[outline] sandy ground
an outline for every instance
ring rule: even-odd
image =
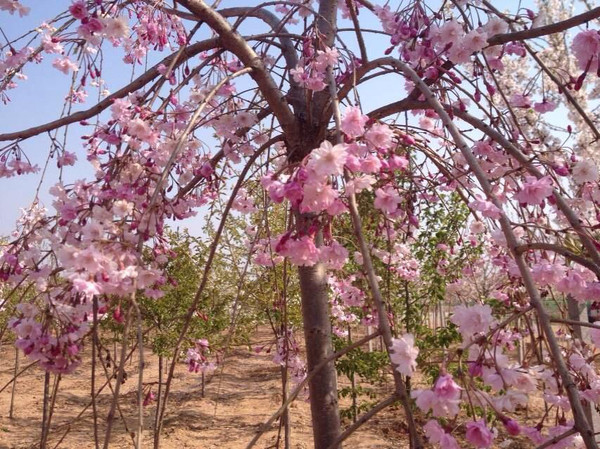
[[[272,356],[264,353],[256,354],[245,348],[235,348],[207,384],[204,398],[201,397],[200,375],[189,373],[183,364],[178,365],[165,423],[161,447],[167,449],[224,449],[245,448],[260,427],[277,409],[281,402],[280,368],[272,363]],[[61,379],[47,448],[94,448],[92,408],[82,411],[90,402],[90,355],[75,373]],[[21,449],[39,447],[42,412],[44,373],[36,367],[21,374],[17,382],[13,420],[9,418],[11,386],[0,393],[0,449]],[[381,449],[407,447],[401,412],[394,408],[370,421],[344,445],[348,448]],[[110,448],[133,448],[132,439],[125,428],[124,421],[130,431],[136,424],[136,404],[137,369],[135,360],[126,367],[130,378],[123,384],[119,403],[124,419],[116,418]],[[298,399],[291,407],[292,449],[307,449],[313,446],[308,403]],[[0,346],[0,389],[13,377],[15,350],[9,343]],[[99,433],[103,439],[106,418],[112,396],[106,388],[98,397]],[[153,403],[145,408],[144,447],[152,447],[151,430],[156,408]],[[146,350],[147,367],[144,382],[157,381],[158,358]],[[275,448],[278,426],[276,423],[257,443],[256,448]],[[262,344],[270,338],[267,330],[260,330],[254,338]],[[98,372],[96,383],[101,386],[106,379],[103,373]],[[27,365],[26,359],[21,361],[21,369]]]

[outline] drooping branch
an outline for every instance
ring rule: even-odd
[[[70,124],[87,120],[99,114],[113,104],[114,100],[126,97],[127,95],[140,89],[157,77],[161,75],[158,70],[160,65],[170,66],[179,53],[177,52],[168,56],[138,77],[132,82],[107,97],[92,107],[86,110],[77,112],[45,124],[14,132],[0,134],[0,141],[21,140],[29,138]],[[217,47],[219,40],[214,38],[193,44],[185,48],[174,66],[178,66],[200,53]]]
[[[451,110],[453,115],[468,123],[489,137],[498,144],[512,156],[530,173],[539,179],[545,176],[538,168],[534,166],[526,155],[514,144],[499,132],[481,120],[456,107],[447,105],[443,105],[444,110]],[[583,227],[580,220],[565,199],[559,190],[555,188],[553,194],[558,208],[564,215],[577,234],[596,266],[600,267],[600,254],[593,239]],[[377,119],[396,113],[414,109],[429,109],[431,106],[428,102],[404,99],[390,104],[372,111],[370,116]]]
[[[600,329],[600,325],[593,323],[586,322],[582,321],[566,319],[558,318],[551,318],[550,321],[554,323],[560,323],[586,327],[594,329]]]
[[[417,432],[406,385],[400,373],[392,361],[390,352],[393,345],[392,334],[383,298],[379,286],[379,282],[371,258],[371,254],[362,230],[362,221],[355,196],[353,192],[348,197],[348,204],[354,232],[358,242],[358,246],[363,259],[363,266],[379,318],[379,329],[383,338],[392,369],[397,398],[402,402],[405,413],[411,441],[411,448],[414,443],[414,449],[423,448],[421,440]],[[329,89],[332,101],[338,142],[341,142],[341,118],[336,95],[337,91],[335,80],[331,71],[329,71]],[[345,180],[348,181],[348,175]]]
[[[563,246],[555,244],[542,242],[533,243],[523,244],[516,248],[517,251],[522,253],[531,250],[548,250],[560,254],[566,258],[580,265],[585,267],[594,272],[600,280],[600,267],[588,259],[580,255],[574,253]]]
[[[296,50],[292,40],[288,37],[289,33],[285,26],[277,16],[270,11],[266,9],[258,7],[254,8],[250,7],[234,7],[224,9],[217,11],[224,17],[252,17],[257,18],[268,24],[275,35],[281,41],[282,53],[286,61],[286,65],[288,69],[295,68],[298,64],[298,58]]]
[[[176,0],[182,5],[199,18],[207,23],[219,35],[219,42],[224,48],[237,56],[244,66],[252,69],[252,77],[257,84],[258,88],[270,107],[285,132],[288,144],[295,145],[299,142],[299,132],[297,128],[295,118],[284,96],[270,75],[262,59],[219,13],[207,5],[201,0]]]
[[[200,284],[185,316],[183,325],[179,336],[175,345],[166,383],[164,397],[161,410],[156,410],[160,415],[158,420],[158,424],[155,430],[159,435],[161,431],[168,401],[168,398],[180,349],[202,296],[206,287],[218,246],[220,242],[220,238],[225,228],[225,225],[237,193],[243,184],[250,169],[256,160],[268,146],[264,145],[249,158],[239,175],[223,213],[218,227],[208,252],[207,259]]]
[[[488,45],[501,45],[510,42],[523,41],[562,32],[574,27],[584,24],[599,17],[600,17],[600,7],[598,7],[593,9],[572,17],[563,21],[543,26],[515,32],[494,35],[487,39]]]
[[[412,68],[401,61],[396,59],[394,65],[416,84],[421,91],[430,105],[438,115],[473,172],[486,196],[501,212],[499,220],[503,232],[507,241],[507,245],[513,256],[522,277],[522,281],[530,298],[530,302],[536,310],[538,317],[564,388],[566,389],[573,415],[576,429],[580,432],[587,449],[598,449],[594,434],[587,420],[581,401],[578,388],[570,374],[558,342],[551,325],[550,318],[543,304],[528,267],[525,262],[522,255],[516,249],[519,245],[508,218],[502,210],[502,206],[494,195],[490,182],[470,148],[444,107],[429,88]]]
[[[322,361],[310,372],[307,375],[296,387],[290,394],[287,399],[273,415],[263,424],[258,432],[244,449],[251,449],[256,443],[262,435],[283,413],[295,399],[307,384],[311,380],[330,362],[344,355],[352,350],[360,347],[381,334],[379,330],[368,335],[335,353]]]

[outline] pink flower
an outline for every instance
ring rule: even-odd
[[[48,53],[61,54],[64,50],[63,46],[60,42],[59,38],[54,38],[46,33],[42,38],[43,47],[45,52]]]
[[[308,236],[304,236],[297,239],[289,239],[283,244],[278,246],[277,252],[281,255],[288,258],[290,263],[297,266],[314,266],[319,260],[319,250],[315,245],[314,240]]]
[[[65,55],[65,57],[58,59],[54,60],[52,64],[53,66],[54,67],[60,71],[65,74],[69,74],[69,71],[72,70],[73,72],[77,72],[79,70],[78,66],[67,57]]]
[[[414,338],[412,334],[408,333],[400,337],[392,339],[392,344],[390,348],[390,358],[393,364],[396,365],[396,371],[406,376],[411,376],[417,368],[416,360],[420,350],[414,346]]]
[[[347,182],[345,190],[347,195],[357,194],[364,190],[370,191],[372,190],[372,186],[376,181],[374,177],[370,175],[364,175],[355,178]]]
[[[477,448],[488,448],[491,446],[494,436],[491,430],[488,428],[483,420],[477,420],[479,421],[469,422],[466,426],[467,428],[465,436],[467,440]]]
[[[360,165],[359,167],[362,172],[369,173],[378,173],[382,166],[382,162],[376,155],[372,154],[360,160]]]
[[[339,53],[336,48],[325,47],[325,51],[318,50],[314,65],[316,69],[322,72],[326,70],[327,67],[333,66],[338,62],[339,58]]]
[[[573,40],[572,47],[573,52],[578,62],[578,65],[581,70],[588,70],[592,72],[596,72],[598,68],[598,58],[600,51],[600,35],[597,30],[586,30],[577,34]]]
[[[345,247],[336,241],[334,240],[329,245],[320,247],[320,253],[319,257],[320,261],[324,263],[327,268],[332,269],[342,269],[348,258],[349,254]]]
[[[328,141],[324,141],[320,146],[312,151],[307,167],[320,177],[325,177],[331,175],[339,175],[343,174],[343,169],[347,156],[347,146],[343,144],[338,144],[334,146]]]
[[[472,31],[465,35],[461,41],[461,45],[471,54],[481,50],[487,46],[487,35],[482,29],[478,29]]]
[[[401,198],[397,191],[391,186],[386,186],[385,188],[381,188],[376,190],[376,198],[374,202],[374,207],[383,211],[388,214],[393,214],[396,212],[401,201]]]
[[[425,434],[431,443],[439,443],[441,437],[445,432],[443,428],[439,424],[436,420],[429,420],[423,427]]]
[[[486,32],[487,32],[488,36],[493,36],[497,34],[505,34],[508,30],[508,24],[504,20],[500,18],[494,17],[489,20],[483,27]]]
[[[23,17],[29,14],[30,8],[23,5],[17,0],[0,0],[0,10],[4,10],[9,12],[12,16],[16,12],[18,12],[20,17]]]
[[[557,290],[561,292],[566,294],[570,294],[576,297],[580,296],[584,291],[587,285],[584,279],[578,271],[571,269],[559,281],[556,286]]]
[[[78,0],[73,3],[72,4],[69,8],[69,12],[73,15],[73,17],[79,20],[83,19],[87,17],[89,13],[88,13],[86,5],[86,2],[82,0]]]
[[[523,185],[522,189],[514,196],[519,202],[534,205],[540,205],[544,199],[550,196],[553,191],[552,180],[548,175],[539,179],[532,176],[526,176],[526,181]]]
[[[110,108],[111,110],[111,115],[112,119],[121,121],[130,119],[131,114],[131,110],[132,104],[130,100],[126,98],[122,99],[119,98],[114,100]]]
[[[565,271],[564,266],[556,264],[545,262],[541,262],[533,266],[531,272],[533,280],[540,285],[551,285],[556,283],[560,278],[564,276]]]
[[[458,444],[454,438],[450,434],[445,432],[438,422],[434,420],[430,420],[422,427],[429,441],[434,444],[438,444],[440,448],[445,449],[458,449],[460,448]]]
[[[554,111],[556,109],[557,105],[555,102],[544,99],[543,102],[539,103],[534,103],[533,107],[535,111],[541,114],[543,113],[550,112]]]
[[[438,398],[448,400],[456,400],[460,398],[460,394],[461,388],[455,383],[451,374],[445,374],[439,376],[435,383],[434,387],[434,391]]]
[[[512,107],[519,108],[530,108],[531,106],[531,102],[528,96],[527,95],[517,94],[513,94],[510,98],[509,102]]]
[[[498,219],[501,217],[502,210],[489,201],[483,200],[478,196],[477,199],[469,203],[469,207],[482,213],[483,216],[487,218]]]
[[[573,181],[577,184],[583,184],[587,182],[596,182],[598,179],[598,175],[599,175],[597,166],[595,165],[593,161],[585,159],[580,161],[576,163],[572,170],[573,177]]]
[[[346,109],[341,123],[341,129],[347,136],[351,138],[355,138],[360,136],[364,133],[365,129],[365,125],[369,118],[365,115],[363,115],[359,107],[354,106]]]
[[[338,196],[338,192],[332,188],[330,184],[318,182],[318,181],[304,183],[303,190],[303,198],[299,209],[303,212],[319,212],[326,209],[332,205]]]
[[[392,139],[394,134],[392,130],[388,125],[376,123],[366,132],[365,137],[366,139],[373,147],[383,149],[387,149],[391,148],[393,143]]]
[[[57,164],[59,168],[65,166],[70,166],[74,165],[74,164],[77,159],[77,157],[75,153],[67,152],[69,151],[64,151],[64,153],[58,158],[57,163]]]
[[[408,160],[405,156],[393,155],[392,154],[387,161],[389,170],[405,170],[407,169],[409,165],[409,161]]]
[[[120,39],[125,38],[129,36],[129,27],[126,19],[123,15],[119,17],[115,18],[110,17],[104,18],[102,22],[104,27],[103,31],[105,36],[111,39]]]
[[[137,138],[142,141],[150,142],[155,140],[150,124],[140,118],[135,118],[127,123],[127,133],[131,136]]]
[[[492,309],[487,305],[475,305],[471,306],[459,305],[454,308],[454,312],[451,321],[459,327],[459,331],[464,337],[471,337],[475,334],[487,332],[495,321],[492,315]]]
[[[450,20],[446,22],[441,27],[437,28],[432,28],[432,39],[442,48],[449,44],[458,42],[464,34],[463,28],[461,24],[455,20]]]
[[[428,389],[426,390],[413,390],[411,393],[411,397],[415,399],[416,404],[419,409],[425,413],[432,411],[432,415],[436,417],[453,417],[458,414],[460,407],[460,399],[440,398],[433,389]]]
[[[74,277],[71,279],[74,290],[85,295],[90,300],[93,296],[101,294],[102,292],[99,284],[95,282],[86,280],[86,279],[79,277]]]
[[[325,82],[323,81],[324,77],[323,76],[319,74],[315,74],[307,79],[305,83],[305,87],[310,90],[315,91],[315,92],[324,90],[326,86]]]
[[[521,431],[521,429],[517,421],[516,421],[512,419],[506,419],[503,423],[507,431],[510,435],[515,436],[519,435]]]

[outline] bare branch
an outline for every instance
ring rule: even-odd
[[[563,21],[539,27],[521,31],[495,35],[487,39],[488,44],[493,45],[501,45],[510,42],[527,40],[565,31],[569,29],[583,24],[600,17],[600,7],[598,7],[593,9],[572,17]]]

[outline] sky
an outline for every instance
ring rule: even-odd
[[[28,64],[24,72],[29,79],[18,81],[19,87],[8,92],[11,101],[7,105],[0,104],[0,132],[24,129],[56,119],[60,114],[64,104],[64,96],[69,91],[70,78],[52,67],[50,63],[55,57],[50,54],[42,64]],[[41,201],[52,213],[51,198],[47,193],[49,187],[57,181],[59,173],[55,160],[51,160],[40,185],[40,174],[0,179],[0,237],[10,234],[20,213],[20,209],[29,205],[39,187]],[[5,35],[12,39],[37,26],[68,7],[71,2],[67,0],[48,1],[20,0],[24,4],[31,7],[30,16],[20,19],[0,10],[0,26]],[[126,84],[133,75],[138,76],[141,72],[140,65],[132,73],[132,66],[121,63],[122,49],[108,49],[105,53],[105,58],[102,76],[109,90],[114,91]],[[87,130],[79,126],[70,126],[66,139],[66,149],[78,154],[79,160],[75,167],[67,167],[63,173],[63,180],[66,184],[77,179],[93,177],[93,171],[85,159],[81,137]],[[382,86],[375,82],[367,84],[360,99],[369,110],[388,102],[391,94],[398,100],[403,86],[403,81],[398,77],[397,84]],[[28,140],[21,145],[32,162],[44,168],[50,145],[49,137],[43,135]],[[98,90],[88,86],[89,100],[83,105],[77,105],[72,111],[89,108],[98,94]],[[367,28],[379,28],[372,14],[361,15]],[[201,219],[179,225],[189,227],[192,232],[201,227]],[[367,45],[385,47],[388,41],[374,37]],[[222,7],[236,6],[249,3],[242,0],[221,2]],[[517,4],[516,0],[502,1],[503,7],[510,9]],[[63,130],[59,130],[58,138],[64,137]],[[246,33],[253,33],[252,28],[245,28]],[[154,56],[163,58],[167,52]],[[0,41],[4,44],[4,40],[0,35]]]

